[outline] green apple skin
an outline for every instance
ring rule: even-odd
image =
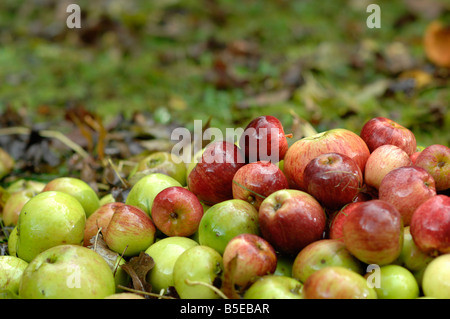
[[[103,299],[146,299],[143,296],[135,293],[124,292],[120,292],[106,297]]]
[[[420,250],[415,243],[412,236],[410,232],[410,227],[408,226],[404,228],[404,237],[402,249],[399,258],[393,263],[403,266],[413,272],[419,271],[428,265],[433,259],[433,257]]]
[[[244,299],[303,299],[302,290],[303,286],[304,285],[297,280],[293,278],[288,276],[270,275],[262,276],[246,290],[243,296]]]
[[[277,257],[277,266],[274,275],[284,276],[291,277],[292,273],[294,258],[291,257],[293,256],[280,255],[280,253]]]
[[[173,186],[182,186],[178,181],[171,177],[167,175],[160,173],[152,173],[141,178],[131,189],[125,201],[126,204],[135,206],[141,209],[147,213],[151,218],[151,208],[153,204],[153,201],[157,194],[164,189]]]
[[[73,196],[80,202],[83,207],[85,211],[86,217],[89,217],[94,211],[100,207],[100,200],[97,194],[87,183],[80,179],[72,177],[61,177],[54,179],[47,183],[42,192],[49,191],[57,191],[64,192]]]
[[[311,274],[320,269],[330,266],[338,266],[346,268],[362,275],[364,272],[363,264],[346,249],[345,245],[342,241],[335,239],[323,239],[314,242],[302,249],[295,258],[292,269],[292,277],[304,283]]]
[[[258,220],[258,212],[253,205],[243,200],[237,199],[231,199],[216,204],[210,207],[204,214],[200,222],[198,232],[199,243],[213,248],[223,256],[225,248],[230,240],[240,234],[247,233],[260,235]]]
[[[420,290],[419,285],[416,280],[413,274],[407,269],[401,266],[392,264],[380,267],[380,283],[379,287],[375,286],[374,288],[377,293],[378,299],[415,299],[419,297]]]
[[[116,202],[116,201],[112,194],[108,194],[106,195],[105,195],[99,199],[99,205],[100,207],[107,204]]]
[[[19,179],[8,186],[6,190],[11,194],[19,191],[28,190],[35,192],[36,194],[41,192],[44,188],[46,184],[42,182],[31,180]]]
[[[16,225],[10,233],[8,239],[8,254],[11,256],[17,257],[16,250],[17,243],[18,237],[17,227]]]
[[[30,199],[37,194],[33,190],[23,190],[12,193],[7,200],[3,208],[3,222],[5,226],[13,226],[17,225],[17,223],[21,209],[29,199]]]
[[[222,298],[214,290],[203,285],[194,284],[191,282],[201,282],[212,286],[218,281],[223,283],[223,277],[224,269],[222,256],[215,250],[208,246],[198,245],[188,249],[180,255],[174,265],[173,274],[174,286],[178,294],[181,299],[217,299]]]
[[[15,294],[18,294],[20,281],[23,273],[28,264],[27,262],[17,257],[12,256],[8,256],[0,256],[0,289],[8,290]]]
[[[424,271],[422,281],[422,289],[425,297],[430,297],[438,299],[450,299],[450,254],[444,254],[434,258],[427,266]]]
[[[167,237],[157,241],[148,248],[145,252],[152,257],[155,263],[154,267],[149,272],[147,275],[147,280],[152,286],[153,291],[158,293],[163,289],[166,291],[169,287],[174,286],[173,277],[173,271],[174,265],[179,256],[186,250],[192,247],[200,245],[197,242],[187,237],[172,236],[174,237]]]
[[[23,273],[19,288],[19,297],[26,299],[102,299],[115,293],[115,282],[113,274],[110,267],[102,257],[94,251],[88,248],[78,245],[59,245],[42,252],[31,261]]]
[[[84,233],[86,218],[85,212],[79,201],[73,196],[63,192],[55,191],[47,191],[39,194],[30,199],[22,208],[17,225],[18,238],[16,248],[17,256],[29,262],[40,253],[51,247],[63,244],[71,244],[82,245],[84,238]]]
[[[131,278],[128,274],[121,266],[122,265],[126,263],[126,260],[119,256],[117,259],[113,269],[112,268],[115,282],[116,292],[116,293],[120,293],[124,292],[123,289],[119,288],[119,284],[121,286],[127,287],[131,280]]]

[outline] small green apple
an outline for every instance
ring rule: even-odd
[[[121,286],[127,287],[131,280],[131,278],[129,275],[121,266],[126,263],[126,260],[119,256],[118,257],[114,266],[112,270],[113,270],[114,279],[115,281],[116,293],[120,293],[124,290],[118,287]]]
[[[302,292],[303,284],[297,280],[293,278],[288,276],[272,275],[267,275],[262,277],[261,277],[248,288],[245,292],[243,296],[244,299],[303,299]]]
[[[291,277],[292,273],[293,263],[295,259],[291,256],[283,255],[279,254],[277,257],[277,266],[274,275],[277,275]]]
[[[10,290],[13,294],[18,294],[20,281],[23,273],[28,264],[27,262],[17,257],[12,256],[8,256],[0,256],[0,289]]]
[[[5,226],[15,226],[17,223],[21,209],[29,199],[38,194],[31,190],[22,190],[12,193],[7,200],[3,208],[3,222]]]
[[[110,193],[111,194],[107,194],[100,198],[99,203],[99,205],[100,207],[106,204],[116,202],[116,201],[113,195]]]
[[[19,288],[19,297],[26,299],[102,299],[115,293],[115,282],[113,274],[109,265],[99,254],[88,248],[78,245],[58,245],[42,252],[31,261],[23,273]]]
[[[392,264],[390,265],[385,265],[380,268],[380,280],[378,288],[375,284],[374,288],[377,293],[378,299],[416,299],[419,295],[419,286],[413,274],[407,269],[401,266]]]
[[[403,266],[413,272],[418,271],[426,266],[434,258],[427,254],[418,248],[414,241],[412,236],[410,232],[410,226],[404,227],[404,233],[403,246],[400,255],[395,263]]]
[[[11,194],[15,192],[26,190],[30,190],[36,193],[40,193],[42,191],[46,184],[42,182],[34,180],[19,179],[11,184],[5,189]]]
[[[16,225],[10,233],[8,239],[8,253],[10,256],[14,256],[17,257],[16,252],[17,241],[18,239],[17,227]]]
[[[423,292],[426,297],[431,297],[441,299],[450,299],[450,254],[444,254],[434,258],[427,266],[424,271],[422,281],[422,286]]]

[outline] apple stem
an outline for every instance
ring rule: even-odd
[[[288,138],[293,138],[293,134],[291,133],[287,134],[285,134],[285,137]]]
[[[204,282],[198,281],[192,281],[188,279],[185,279],[185,282],[189,285],[199,285],[207,287],[211,289],[222,298],[224,299],[228,299],[228,298],[221,290],[214,286]]]

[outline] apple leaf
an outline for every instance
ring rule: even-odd
[[[127,262],[125,264],[121,265],[122,269],[128,273],[132,280],[132,284],[134,289],[145,292],[152,292],[152,288],[151,284],[147,282],[146,278],[149,271],[153,268],[155,264],[153,258],[149,255],[144,252],[140,252],[139,256],[133,257]]]

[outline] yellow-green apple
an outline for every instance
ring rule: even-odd
[[[257,279],[245,292],[243,296],[244,299],[303,299],[302,291],[303,285],[297,280],[293,278],[288,276],[272,275],[266,275]]]
[[[394,263],[402,266],[408,269],[413,272],[417,272],[426,267],[431,260],[433,260],[433,257],[427,254],[418,248],[413,239],[410,230],[410,226],[406,226],[408,227],[404,227],[404,237],[402,250],[400,255]]]
[[[420,205],[413,214],[411,219],[410,230],[413,239],[418,248],[424,252],[432,256],[436,256],[442,254],[450,253],[450,197],[445,195],[438,194],[430,198]]]
[[[4,255],[0,257],[0,290],[8,290],[14,294],[17,295],[19,291],[19,286],[22,275],[25,269],[29,263],[17,257]]]
[[[412,131],[389,118],[381,117],[375,117],[366,122],[363,126],[360,133],[361,138],[364,140],[369,148],[370,152],[372,152],[377,148],[383,145],[394,145],[402,149],[410,156],[416,151],[416,138]]]
[[[290,277],[292,274],[293,263],[295,259],[295,256],[284,255],[278,253],[277,256],[277,266],[274,275],[286,276]]]
[[[386,175],[381,181],[378,192],[378,198],[394,205],[402,216],[404,226],[409,226],[414,211],[424,202],[428,199],[436,195],[435,181],[429,173],[423,168],[415,166],[404,166],[393,170]]]
[[[432,176],[435,181],[437,191],[442,191],[446,190],[450,188],[450,148],[444,145],[439,144],[435,144],[429,146],[422,150],[420,154],[416,157],[415,165],[424,168]]]
[[[19,297],[26,299],[102,299],[115,293],[115,283],[112,271],[107,263],[101,255],[90,249],[79,245],[58,245],[44,251],[39,254],[29,263],[22,276],[19,288]]]
[[[6,189],[10,194],[14,193],[15,192],[26,190],[30,190],[36,193],[38,193],[42,191],[46,184],[42,182],[35,180],[33,180],[19,179],[9,185]]]
[[[9,196],[4,205],[3,210],[2,216],[3,218],[3,222],[5,226],[15,226],[17,223],[21,209],[29,199],[38,194],[31,190],[22,190],[13,193]]]
[[[314,197],[326,208],[332,210],[336,210],[341,208],[345,205],[352,202],[357,196],[363,184],[363,176],[361,170],[354,160],[346,155],[338,153],[325,153],[316,157],[309,162],[305,168],[303,174],[305,190]]]
[[[225,276],[229,276],[233,283],[243,289],[247,288],[259,277],[274,273],[277,266],[277,256],[273,247],[264,239],[258,235],[250,234],[241,234],[231,239],[225,248],[223,255],[223,261]]]
[[[328,237],[331,239],[335,239],[339,240],[343,242],[344,241],[343,232],[343,224],[347,216],[349,216],[355,208],[356,207],[362,203],[363,202],[353,202],[346,205],[332,215],[328,231]]]
[[[376,291],[372,287],[368,285],[366,279],[360,274],[343,267],[333,266],[329,266],[316,271],[308,277],[303,287],[303,295],[305,299],[377,299]]]
[[[344,244],[350,253],[363,262],[369,264],[377,264],[381,266],[391,263],[397,259],[401,252],[403,244],[404,227],[402,221],[401,215],[393,205],[381,200],[376,199],[365,202],[355,208],[353,212],[345,218],[343,225]]]
[[[16,225],[10,233],[8,239],[8,255],[17,257],[16,251],[18,235],[17,232],[17,227]]]
[[[102,206],[106,204],[116,202],[116,200],[113,195],[112,193],[109,193],[100,198],[99,205],[100,206]]]
[[[183,187],[173,186],[163,190],[154,198],[152,209],[152,218],[158,230],[167,236],[180,236],[188,237],[194,234],[198,229],[201,220],[203,216],[203,207],[201,203],[194,193]]]
[[[326,153],[338,153],[346,155],[356,162],[362,172],[364,172],[366,162],[370,155],[369,149],[366,144],[359,135],[347,129],[339,128],[319,133],[311,136],[302,138],[290,146],[284,158],[284,172],[290,184],[290,188],[295,188],[301,190],[305,190],[304,179],[303,173],[305,168],[311,160],[320,155]]]
[[[300,190],[290,189],[286,189],[277,191],[268,196],[262,203],[259,210],[258,220],[262,237],[266,239],[276,250],[284,254],[295,255],[302,249],[312,242],[323,238],[324,232],[326,228],[326,222],[327,218],[323,208],[315,198],[309,194]]]
[[[93,213],[86,219],[84,235],[84,240],[83,245],[87,247],[91,245],[91,239],[96,236],[100,229],[103,234],[107,232],[106,231],[112,216],[117,208],[126,204],[119,202],[114,202],[112,203],[108,203],[101,206]]]
[[[389,264],[379,268],[379,285],[374,285],[374,288],[377,294],[378,299],[415,299],[419,297],[420,290],[419,285],[411,271],[406,268],[399,265]]]
[[[249,163],[240,168],[235,174],[233,178],[232,193],[233,191],[233,198],[247,201],[251,204],[258,210],[262,201],[272,193],[278,190],[290,188],[288,182],[283,172],[279,169],[277,165],[266,161],[259,161],[257,162]]]
[[[23,207],[19,216],[17,227],[18,235],[16,249],[17,256],[29,262],[40,253],[51,247],[63,244],[71,244],[82,245],[84,238],[84,231],[86,219],[85,211],[79,201],[73,196],[63,192],[57,191],[47,191],[38,194],[29,200]]]
[[[450,254],[445,254],[437,257],[432,260],[425,269],[423,274],[422,285],[422,289],[425,296],[434,298],[443,299],[450,299]]]
[[[173,279],[175,289],[181,299],[218,299],[222,296],[216,292],[211,286],[220,289],[223,279],[224,268],[222,256],[215,250],[209,246],[201,245],[197,245],[186,250],[179,256],[174,265],[173,272]]]
[[[199,244],[211,247],[216,250],[222,255],[228,242],[237,235],[244,233],[248,233],[258,235],[260,234],[258,222],[258,211],[248,202],[238,199],[232,199],[221,202],[210,207],[204,214],[200,222],[198,232]]]
[[[292,277],[303,283],[305,283],[308,277],[313,273],[322,268],[332,266],[338,266],[346,268],[360,274],[364,273],[363,264],[348,251],[342,241],[331,239],[323,239],[311,243],[299,252],[294,261],[292,269]]]
[[[155,238],[156,228],[152,220],[144,211],[137,207],[130,205],[121,205],[123,206],[116,207],[105,232],[104,233],[104,240],[108,247],[112,250],[127,257],[138,255],[141,251],[145,251],[150,245],[154,243]]]
[[[164,238],[157,241],[148,248],[145,252],[147,254],[154,260],[154,267],[147,273],[147,280],[152,286],[152,290],[158,293],[162,290],[166,290],[174,286],[173,277],[173,271],[175,263],[178,257],[186,250],[199,244],[195,241],[186,237],[173,236]]]
[[[2,148],[0,146],[0,179],[1,179],[11,173],[15,165],[15,161],[13,157],[7,152]]]
[[[365,184],[378,190],[382,180],[389,172],[397,168],[405,166],[411,166],[412,162],[410,158],[406,152],[400,148],[394,145],[387,144],[379,147],[372,152],[366,163],[364,174],[364,180]]]
[[[233,178],[238,169],[245,165],[245,162],[238,147],[233,143],[225,141],[214,141],[206,146],[201,158],[189,174],[187,183],[189,190],[193,192],[201,201],[210,206],[226,200],[233,199],[232,187],[233,183]]]

